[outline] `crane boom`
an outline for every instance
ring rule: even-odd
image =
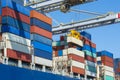
[[[116,23],[120,22],[120,13],[115,13],[117,14],[108,14],[101,16],[86,20],[75,22],[70,23],[61,25],[55,27],[54,26],[52,30],[53,34],[57,34],[66,33],[66,32],[72,30],[70,29],[82,30],[96,27],[107,25]]]
[[[96,0],[49,0],[47,1],[42,1],[44,2],[40,1],[36,2],[31,2],[27,3],[25,0],[24,5],[27,6],[32,6],[30,7],[37,9],[35,10],[40,10],[45,12],[49,12],[54,11],[60,9],[61,9],[61,5],[63,9],[69,8],[67,10],[72,6],[79,5],[77,4],[82,4],[95,1]]]

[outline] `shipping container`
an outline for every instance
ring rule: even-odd
[[[33,9],[30,13],[30,17],[32,18],[36,18],[51,25],[52,23],[52,19],[38,12],[34,10]]]
[[[16,3],[11,0],[1,0],[1,6],[2,8],[7,7],[11,8],[17,11],[22,13],[23,14],[27,16],[30,16],[30,10],[21,5]]]
[[[18,51],[28,54],[31,54],[31,47],[25,45],[12,41],[7,40],[6,43],[6,48],[12,49]]]
[[[83,46],[83,42],[82,41],[77,39],[73,37],[67,37],[67,42],[69,43],[73,43],[80,46]]]
[[[93,53],[96,53],[96,48],[91,47],[91,46],[85,44],[82,49],[83,50],[87,50]]]
[[[86,60],[85,59],[85,64],[89,66],[96,67],[98,65],[96,63]]]
[[[16,35],[11,33],[3,33],[2,35],[2,39],[5,39],[16,42],[24,45],[31,46],[31,41],[30,40]]]
[[[30,25],[25,23],[21,21],[16,19],[9,16],[5,16],[3,17],[2,18],[2,25],[4,26],[5,25],[12,26],[21,30],[23,30],[29,32],[30,32]]]
[[[35,41],[33,41],[30,43],[34,46],[33,47],[41,50],[46,51],[50,53],[52,53],[52,46],[49,46],[45,44]]]
[[[10,49],[7,49],[7,57],[14,59],[22,60],[23,61],[27,62],[31,62],[31,55],[27,53],[25,53],[18,51]]]
[[[69,49],[64,49],[63,51],[63,55],[73,54],[78,56],[85,57],[84,52],[78,50],[74,48],[67,48]]]
[[[1,33],[3,33],[7,32],[12,33],[25,38],[30,39],[30,33],[22,30],[20,30],[14,27],[10,26],[0,26],[1,31],[0,29]]]
[[[84,31],[79,33],[84,37],[85,37],[90,40],[91,40],[91,34],[87,33],[89,32]]]
[[[46,23],[39,20],[35,18],[31,18],[30,21],[31,26],[36,26],[46,30],[50,32],[52,31],[52,26]]]
[[[59,46],[65,45],[69,44],[65,41],[54,41],[53,43],[52,41],[52,46]]]
[[[96,53],[93,53],[87,50],[84,50],[85,55],[86,55],[96,58]]]
[[[61,50],[65,49],[65,48],[64,44],[63,46],[55,46],[51,47],[54,49],[52,50],[58,51],[56,50]]]
[[[113,54],[109,52],[104,50],[104,51],[97,52],[97,56],[99,57],[100,56],[107,56],[111,58],[113,58]]]
[[[45,44],[48,45],[52,46],[52,40],[41,35],[36,34],[32,33],[34,34],[31,34],[31,40],[33,41],[37,41]]]
[[[108,75],[109,76],[114,77],[114,72],[104,71],[104,75]]]
[[[74,54],[68,54],[68,58],[79,62],[84,63],[85,61],[84,57],[78,56]]]
[[[10,8],[6,7],[4,8],[2,8],[2,17],[7,16],[9,16],[22,21],[23,22],[28,23],[26,24],[30,24],[30,17],[26,16],[27,15],[21,14],[21,13],[14,10]]]
[[[52,60],[52,53],[49,53],[49,52],[38,49],[34,49],[34,55],[38,57],[44,58],[50,60]]]
[[[77,73],[83,75],[85,75],[85,70],[81,68],[73,66],[72,67],[72,72]]]
[[[72,66],[80,68],[85,69],[85,64],[74,60],[72,60],[71,63]]]
[[[58,56],[63,56],[63,50],[58,50]]]
[[[90,56],[86,55],[85,58],[86,60],[96,63],[96,58],[94,58]]]
[[[106,61],[101,61],[103,65],[104,64],[105,65],[113,68],[114,67],[114,63],[113,63]]]
[[[31,33],[35,33],[41,35],[50,39],[52,39],[52,32],[50,32],[41,28],[40,28],[36,26],[31,26],[30,30],[31,28],[30,32],[31,30]]]
[[[104,79],[107,80],[115,80],[114,77],[106,75],[104,75]]]
[[[96,67],[94,66],[95,67],[87,65],[86,66],[86,70],[90,71],[91,72],[97,73]]]
[[[114,68],[107,66],[102,67],[104,68],[104,70],[111,72],[115,73],[114,72]]]
[[[84,42],[84,44],[86,44],[94,48],[96,48],[96,44],[87,39],[85,39]]]
[[[101,60],[103,61],[107,61],[108,62],[113,63],[113,58],[111,58],[107,56],[101,56]]]
[[[35,64],[38,64],[46,66],[52,67],[52,60],[49,60],[41,57],[35,56]]]

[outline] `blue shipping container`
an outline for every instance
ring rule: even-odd
[[[80,34],[90,40],[91,40],[91,34],[88,33],[84,31],[82,32],[80,32]]]
[[[31,25],[34,25],[46,30],[51,32],[52,30],[52,26],[46,23],[39,20],[35,18],[31,18],[31,23],[30,21]]]
[[[2,17],[2,23],[3,25],[7,25],[15,27],[19,29],[24,30],[28,32],[30,32],[30,25],[19,20],[13,18],[9,16],[6,16]]]
[[[40,57],[47,59],[52,60],[52,53],[47,52],[39,49],[34,49],[34,55]]]
[[[104,50],[104,51],[97,52],[97,56],[99,57],[100,56],[107,56],[111,58],[113,58],[113,54],[109,52]]]
[[[27,16],[30,16],[30,11],[27,7],[26,9],[23,5],[18,4],[11,0],[1,0],[1,6],[4,7],[8,7],[13,9],[17,11],[22,13],[23,14]]]
[[[58,56],[63,56],[63,50],[58,50]]]
[[[87,50],[93,53],[96,53],[96,48],[94,48],[86,44],[85,44],[82,49],[83,50]]]
[[[37,41],[45,44],[48,45],[52,46],[52,40],[42,36],[37,34],[31,34],[31,40],[33,41]]]
[[[16,67],[7,65],[0,64],[0,79],[3,80],[13,80],[11,79],[18,80],[78,80],[80,79],[69,78],[71,77],[62,76],[50,73],[43,72],[39,71],[32,70],[21,68]]]
[[[52,46],[49,46],[45,44],[35,41],[32,41],[32,43],[33,47],[41,50],[46,51],[50,53],[52,53]]]
[[[7,32],[12,33],[25,38],[30,39],[30,33],[26,32],[27,31],[20,30],[14,27],[10,26],[1,26],[0,28],[2,33]]]

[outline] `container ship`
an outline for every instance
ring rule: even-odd
[[[11,79],[18,80],[115,80],[114,68],[113,57],[113,53],[106,51],[101,51],[97,52],[96,49],[96,45],[93,41],[92,43],[91,35],[90,33],[83,31],[79,32],[73,29],[67,34],[65,34],[60,36],[58,41],[53,41],[52,38],[53,33],[52,32],[52,19],[49,17],[34,9],[30,7],[26,7],[22,5],[21,1],[17,0],[0,0],[0,53],[0,80],[13,80]]]

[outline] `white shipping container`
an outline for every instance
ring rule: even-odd
[[[6,39],[8,40],[20,43],[26,45],[31,46],[31,41],[28,39],[18,36],[14,34],[8,33],[3,33],[2,36],[3,39],[7,38]]]
[[[12,49],[18,51],[30,54],[31,51],[29,46],[24,45],[19,43],[7,40],[6,43],[6,48]]]
[[[71,63],[71,65],[79,68],[85,69],[85,64],[83,63],[72,60]]]
[[[93,62],[86,60],[85,61],[86,65],[93,66],[91,67],[96,67],[97,64]]]
[[[104,75],[106,75],[114,77],[114,72],[106,71],[104,69]]]
[[[96,73],[88,71],[86,71],[86,74],[90,76],[96,77],[98,75]]]
[[[101,57],[97,57],[97,59],[96,57],[97,61],[101,61]]]
[[[52,60],[45,59],[40,57],[35,56],[35,63],[38,64],[46,66],[52,67]]]
[[[63,51],[63,55],[72,54],[78,55],[79,56],[84,57],[84,52],[82,51],[80,51],[74,48],[67,48],[69,49],[64,49]]]
[[[104,66],[104,68],[103,66],[104,70],[112,72],[114,72],[114,69],[113,68],[108,66]]]
[[[83,46],[83,42],[82,41],[77,39],[73,37],[67,37],[67,42],[70,42],[76,44],[80,46]]]

